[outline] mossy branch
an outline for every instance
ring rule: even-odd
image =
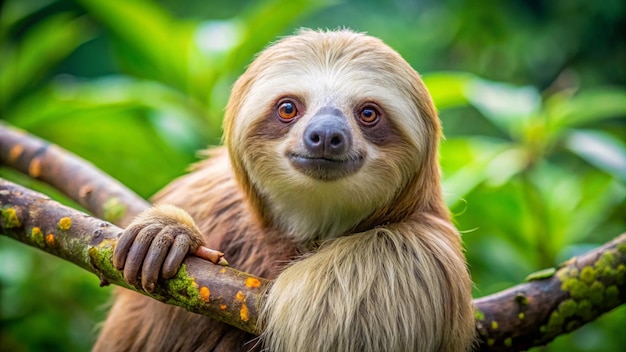
[[[138,282],[136,287],[128,285],[121,273],[112,266],[113,250],[122,229],[112,224],[60,204],[41,194],[14,184],[0,178],[0,233],[69,261],[99,276],[102,285],[115,284],[142,293],[165,303],[177,305],[194,312],[212,317],[252,333],[256,333],[257,308],[269,281],[192,256],[186,258],[176,277],[166,281],[160,281],[152,294],[145,293]]]
[[[558,336],[572,331],[626,302],[626,233],[606,244],[581,256],[572,258],[556,268],[548,269],[529,275],[526,282],[506,290],[474,301],[477,323],[481,344],[481,351],[519,351],[546,344]]]
[[[559,267],[531,275],[529,281],[499,293],[475,300],[477,324],[481,351],[516,351],[546,344],[559,335],[574,330],[626,301],[626,233],[600,248],[568,261]],[[112,249],[121,230],[115,226],[58,204],[43,196],[5,181],[0,181],[0,207],[2,211],[2,233],[70,261],[100,276],[103,283],[113,283],[146,294],[138,287],[129,287],[120,274],[111,264]],[[120,184],[91,165],[70,153],[34,137],[0,124],[0,163],[19,170],[54,186],[95,214],[122,225],[127,224],[132,217],[148,206],[146,202]],[[269,281],[190,256],[175,279],[159,283],[152,297],[166,303],[181,306],[194,312],[214,317],[248,332],[255,332],[259,300]]]

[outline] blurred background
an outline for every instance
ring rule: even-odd
[[[146,198],[183,172],[198,157],[195,151],[220,142],[222,113],[232,84],[256,53],[279,36],[291,34],[299,27],[322,28],[347,27],[377,36],[401,53],[423,76],[438,106],[446,135],[441,152],[446,199],[462,232],[475,284],[475,298],[518,284],[532,271],[554,266],[613,238],[626,230],[626,3],[621,0],[592,1],[582,0],[446,0],[244,1],[189,0],[185,1],[7,0],[0,4],[0,118],[84,157]],[[81,269],[9,239],[0,236],[0,351],[89,351],[97,333],[97,323],[103,321],[112,288],[99,288],[99,279]],[[626,305],[536,351],[619,351],[626,345]],[[0,176],[42,191],[66,203],[76,205],[53,190],[4,167]]]

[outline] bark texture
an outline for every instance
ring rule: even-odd
[[[257,308],[269,281],[192,256],[187,257],[177,275],[168,281],[160,280],[153,293],[149,294],[142,290],[139,282],[136,287],[129,285],[124,279],[121,272],[114,268],[112,261],[113,250],[122,229],[112,224],[60,204],[41,194],[0,179],[0,234],[5,235],[71,262],[99,276],[102,285],[116,284],[146,295],[165,303],[177,305],[190,311],[209,316],[232,325],[247,332],[256,333]]]

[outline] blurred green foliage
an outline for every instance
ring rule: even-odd
[[[219,143],[222,112],[232,83],[259,50],[272,41],[301,27],[322,28],[348,27],[380,37],[397,50],[421,72],[437,104],[446,133],[441,152],[447,201],[463,234],[476,287],[474,296],[483,296],[521,282],[529,272],[551,266],[603,243],[626,229],[626,41],[626,3],[620,0],[597,2],[578,0],[486,1],[458,0],[334,1],[294,0],[179,1],[9,0],[0,4],[0,118],[83,156],[146,198],[184,171],[196,159],[196,151]],[[96,335],[96,323],[104,319],[110,288],[99,288],[96,277],[61,261],[0,236],[0,351],[88,351]],[[537,351],[617,351],[625,345],[626,307],[621,308]],[[53,190],[5,168],[0,175],[74,204]]]

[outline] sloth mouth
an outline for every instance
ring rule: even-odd
[[[365,160],[362,155],[349,156],[342,158],[316,157],[292,153],[288,153],[287,156],[294,168],[304,174],[315,179],[325,181],[332,181],[355,174],[362,166]]]

